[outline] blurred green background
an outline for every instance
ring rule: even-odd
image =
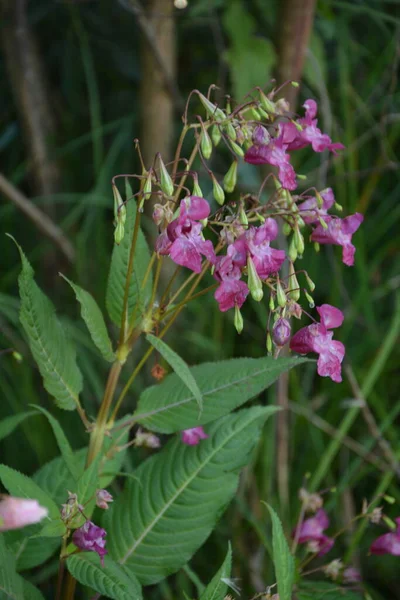
[[[91,292],[102,307],[113,240],[111,178],[118,173],[136,173],[139,168],[133,140],[139,137],[147,165],[158,150],[168,162],[178,135],[185,98],[194,87],[205,93],[211,83],[219,85],[218,98],[230,93],[238,102],[255,85],[266,86],[273,77],[280,82],[291,78],[301,81],[299,91],[289,87],[293,110],[311,96],[318,101],[321,128],[347,147],[338,157],[302,153],[295,170],[308,176],[307,186],[332,187],[345,213],[362,212],[366,219],[354,238],[357,249],[354,269],[342,265],[340,249],[324,247],[318,255],[308,250],[303,264],[317,285],[315,304],[332,303],[345,312],[345,323],[337,337],[347,345],[346,361],[360,389],[345,376],[341,386],[317,377],[313,364],[290,374],[287,391],[282,381],[280,393],[289,404],[286,420],[268,424],[254,464],[245,471],[236,499],[206,545],[192,560],[192,567],[150,591],[148,597],[169,599],[195,595],[192,579],[209,580],[226,552],[227,539],[233,540],[235,575],[244,591],[242,597],[250,597],[275,581],[267,551],[270,524],[260,499],[272,503],[290,532],[299,511],[298,490],[303,484],[326,490],[326,506],[337,531],[360,512],[363,499],[373,500],[377,493],[387,492],[397,501],[385,511],[393,518],[400,515],[400,494],[395,464],[400,455],[399,433],[400,229],[400,186],[399,163],[400,111],[398,80],[400,53],[400,1],[382,0],[189,0],[187,8],[177,9],[172,0],[0,0],[2,50],[0,54],[0,348],[18,350],[24,358],[19,364],[7,352],[0,355],[0,418],[25,409],[30,402],[44,405],[63,420],[72,444],[79,449],[87,440],[75,414],[60,413],[43,389],[19,325],[17,278],[20,266],[16,248],[4,234],[8,231],[22,245],[36,271],[37,280],[55,304],[78,347],[78,361],[86,379],[83,401],[89,415],[95,415],[102,393],[107,370],[84,329],[72,292],[58,275],[59,270]],[[167,341],[191,363],[234,356],[264,356],[268,306],[249,302],[245,312],[245,332],[237,337],[230,315],[222,315],[211,296],[188,305]],[[400,598],[399,558],[368,556],[368,545],[382,530],[368,525],[361,537],[341,536],[331,557],[346,557],[362,570],[369,594],[375,600]],[[36,415],[0,445],[1,461],[29,474],[58,454],[56,445],[45,418]],[[259,174],[248,164],[239,168],[240,186],[256,190],[260,183]],[[151,383],[151,362],[129,397],[126,411],[133,407],[140,388]],[[222,176],[230,164],[222,155],[213,161],[213,170]],[[286,462],[277,450],[282,428],[288,435]],[[261,401],[276,403],[279,388],[273,387]],[[38,568],[28,575],[39,583],[45,576]],[[129,471],[138,459],[133,450],[125,469]],[[149,218],[146,223],[149,236],[155,235]],[[210,182],[203,180],[203,192],[210,193]],[[289,476],[287,485],[281,478],[287,467]],[[48,235],[55,223],[61,230]],[[390,448],[386,449],[378,436],[383,436]],[[360,406],[366,400],[370,412]]]

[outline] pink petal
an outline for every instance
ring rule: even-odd
[[[342,325],[344,318],[342,311],[335,307],[328,304],[324,304],[317,308],[317,312],[319,313],[321,322],[323,326],[327,329],[331,329],[336,328]]]
[[[214,296],[218,303],[221,312],[225,312],[230,309],[236,307],[241,308],[249,292],[247,284],[241,280],[233,279],[227,279],[221,283],[215,292]]]

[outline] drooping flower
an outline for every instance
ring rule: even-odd
[[[343,315],[340,310],[327,304],[317,307],[321,322],[312,324],[301,329],[293,336],[290,342],[290,349],[301,354],[305,354],[312,352],[319,354],[317,365],[317,371],[320,376],[327,376],[336,382],[342,382],[341,371],[341,364],[343,360],[345,352],[345,346],[340,342],[333,339],[333,332],[329,330],[338,327],[343,323]]]
[[[48,515],[48,509],[40,505],[37,500],[20,498],[9,496],[5,496],[0,501],[0,531],[6,531],[21,528],[25,526],[39,522]]]
[[[329,519],[326,513],[322,508],[314,516],[304,521],[292,533],[292,537],[298,539],[298,543],[308,543],[311,550],[321,556],[330,551],[335,541],[322,533],[329,527]]]
[[[104,510],[108,510],[109,506],[107,505],[112,502],[113,502],[113,497],[107,490],[103,489],[100,489],[96,491],[96,505],[100,508]]]
[[[203,198],[192,196],[182,200],[180,204],[180,212],[178,217],[171,222],[158,238],[156,244],[156,251],[162,255],[169,255],[176,264],[186,267],[197,273],[201,273],[201,268],[202,256],[205,256],[211,263],[215,263],[215,254],[212,242],[203,238],[202,233],[203,225],[199,221],[207,218],[210,213],[210,207],[207,201]]]
[[[278,250],[270,247],[270,242],[274,240],[278,234],[278,225],[274,219],[269,218],[259,227],[250,227],[243,237],[235,242],[233,246],[237,247],[239,242],[244,242],[244,249],[253,262],[258,275],[261,280],[265,280],[271,274],[279,271],[286,257],[284,250]]]
[[[97,526],[91,521],[87,520],[82,527],[74,531],[72,538],[73,543],[80,549],[86,551],[91,551],[96,552],[99,556],[102,564],[104,567],[104,557],[108,552],[105,548],[106,543],[105,536],[107,535],[106,530]]]
[[[400,556],[400,517],[395,519],[397,526],[396,531],[391,532],[383,535],[377,538],[372,544],[370,548],[371,553],[380,555],[383,554],[390,554],[394,556]]]
[[[319,193],[323,200],[322,206],[318,206],[317,198],[311,198],[298,205],[299,213],[306,224],[317,223],[321,218],[325,220],[325,218],[328,214],[328,210],[332,207],[335,202],[334,194],[331,188],[327,188]]]
[[[203,427],[199,426],[194,428],[188,429],[181,432],[182,442],[188,445],[197,445],[200,441],[200,440],[208,438],[208,435],[204,432]]]
[[[241,308],[249,292],[247,284],[241,280],[241,268],[238,264],[238,259],[241,264],[241,257],[238,258],[238,254],[234,244],[231,244],[228,248],[226,256],[217,257],[214,273],[214,277],[221,283],[215,292],[214,296],[219,304],[219,308],[223,312],[235,307]]]
[[[296,180],[296,174],[290,162],[290,156],[286,151],[287,146],[284,143],[280,137],[274,138],[267,144],[255,144],[248,149],[244,158],[245,162],[255,165],[268,164],[278,167],[278,178],[284,189],[292,190],[296,189],[297,185]]]
[[[359,212],[342,219],[329,216],[324,218],[327,225],[326,229],[319,223],[311,235],[311,240],[323,244],[341,245],[343,249],[342,257],[343,263],[349,266],[354,265],[355,246],[351,243],[352,236],[360,226],[364,218]]]
[[[317,493],[312,493],[308,492],[304,487],[299,490],[299,497],[302,502],[304,508],[306,512],[316,513],[323,505],[323,499],[321,495]]]

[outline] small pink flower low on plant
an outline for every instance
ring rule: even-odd
[[[202,440],[208,438],[208,435],[204,432],[203,427],[199,426],[194,428],[188,429],[181,432],[182,442],[188,445],[196,445]]]
[[[395,519],[397,526],[396,530],[392,532],[383,535],[377,538],[372,544],[370,548],[370,553],[379,555],[384,554],[390,554],[394,556],[400,556],[400,517]]]
[[[109,508],[108,504],[114,501],[112,496],[107,490],[103,489],[100,489],[96,491],[96,505],[100,508],[104,510],[106,510]]]
[[[21,528],[25,526],[39,522],[48,515],[48,509],[41,506],[37,500],[26,499],[9,496],[5,496],[0,502],[0,531],[6,531]]]
[[[334,540],[323,534],[323,531],[329,527],[329,519],[326,513],[322,508],[314,516],[306,520],[297,528],[293,531],[292,536],[293,538],[297,537],[299,543],[309,543],[311,550],[321,556],[329,552],[334,544]]]
[[[105,548],[106,542],[105,538],[106,534],[106,530],[97,526],[89,520],[84,523],[85,524],[74,532],[72,538],[73,543],[80,549],[86,551],[91,551],[96,552],[99,556],[102,564],[104,567],[104,557],[108,552]]]

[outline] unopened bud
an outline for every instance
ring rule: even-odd
[[[225,198],[224,190],[218,182],[214,175],[212,173],[211,178],[212,176],[213,188],[213,195],[216,201],[216,202],[222,206],[224,204]]]
[[[324,201],[322,196],[321,195],[317,190],[316,193],[316,199],[318,208],[322,208],[323,206]]]
[[[241,205],[239,212],[239,220],[240,224],[246,227],[248,226],[248,219],[245,211],[243,205]]]
[[[224,120],[226,117],[225,113],[219,108],[205,97],[203,94],[199,93],[198,95],[201,102],[209,115],[218,121]]]
[[[390,504],[394,504],[396,502],[395,498],[386,494],[383,497],[383,498],[386,502]]]
[[[278,305],[282,308],[286,306],[287,302],[287,300],[285,292],[281,284],[279,279],[278,279],[276,287],[276,293]]]
[[[174,191],[174,187],[172,179],[168,172],[162,159],[159,153],[160,175],[160,185],[163,192],[169,197],[173,195]]]
[[[386,516],[383,516],[382,519],[391,530],[396,530],[397,527],[393,520]]]
[[[304,252],[304,240],[303,236],[297,227],[296,229],[295,227],[293,239],[297,250],[299,255],[302,256]]]
[[[275,307],[275,304],[274,299],[272,293],[270,296],[269,303],[269,307],[270,311],[274,311]]]
[[[272,339],[270,334],[268,331],[266,339],[266,347],[269,354],[271,354],[273,349]]]
[[[291,81],[291,84],[294,88],[298,88],[299,87],[299,83],[296,81]]]
[[[211,133],[212,143],[213,141],[214,146],[218,146],[222,136],[220,129],[218,125],[214,125],[212,128]]]
[[[299,300],[300,296],[300,289],[298,281],[296,275],[293,263],[289,263],[289,276],[288,280],[290,288],[290,292],[288,294],[291,300],[295,301],[296,302]]]
[[[226,192],[231,194],[234,190],[236,186],[237,180],[237,168],[238,164],[236,160],[235,159],[232,163],[223,180],[223,186]]]
[[[275,103],[268,98],[260,88],[259,90],[261,107],[265,110],[268,115],[274,115],[276,111],[276,108]]]
[[[337,211],[342,212],[343,210],[343,209],[342,205],[341,205],[336,202],[334,203],[334,207]]]
[[[260,106],[259,105],[258,110],[260,114],[263,118],[268,120],[270,117],[270,115]]]
[[[290,338],[291,333],[291,329],[290,324],[288,320],[283,318],[279,318],[275,323],[273,327],[272,335],[274,343],[279,347],[283,346],[287,343]]]
[[[322,228],[326,230],[327,228],[328,230],[328,225],[324,219],[320,216],[318,216],[319,223],[321,224]]]
[[[254,129],[252,136],[252,140],[255,145],[265,145],[269,144],[271,138],[269,133],[267,129],[261,125],[257,125]]]
[[[298,179],[301,180],[307,180],[307,176],[303,174],[297,173],[296,174]]]
[[[113,188],[114,206],[114,216],[116,221],[124,224],[126,220],[126,208],[119,191],[116,185],[113,183],[112,190]]]
[[[303,128],[301,124],[294,120],[291,121],[291,122],[296,128],[299,132],[302,132],[303,130]]]
[[[314,242],[314,248],[315,252],[319,253],[318,252],[320,251],[320,244],[318,242]]]
[[[238,306],[236,305],[235,304],[234,324],[238,334],[240,334],[243,330],[243,318],[241,314],[241,312]]]
[[[236,141],[236,131],[234,127],[231,122],[228,122],[224,128],[226,132],[229,139],[234,142]]]
[[[282,226],[282,233],[286,236],[287,236],[291,233],[292,229],[290,225],[287,221],[285,221]]]
[[[262,283],[260,278],[257,272],[253,261],[250,255],[247,259],[248,283],[248,287],[250,291],[252,297],[255,301],[259,302],[263,298],[263,294]]]
[[[293,262],[297,259],[297,255],[298,255],[296,246],[295,242],[294,237],[292,237],[289,245],[288,254],[289,259]]]
[[[122,222],[118,222],[116,227],[114,231],[114,239],[116,244],[119,245],[122,241],[124,237],[124,225]]]
[[[250,120],[259,121],[262,119],[260,112],[254,107],[250,107],[245,111],[246,119]]]
[[[236,143],[232,141],[231,140],[230,145],[232,149],[236,155],[242,158],[244,157],[244,150]]]
[[[113,498],[111,494],[106,490],[105,489],[101,489],[96,491],[96,505],[100,508],[104,510],[106,510],[109,508],[108,504],[112,502],[113,502]]]
[[[13,359],[18,363],[21,363],[23,361],[23,357],[22,356],[19,352],[15,351],[13,351],[12,354]]]
[[[307,284],[311,292],[313,292],[315,289],[315,284],[311,279],[308,274],[309,273],[305,273],[305,277],[306,277]]]
[[[202,128],[200,146],[203,157],[208,160],[211,156],[212,152],[212,142],[210,137],[208,133],[203,124],[202,123]]]
[[[203,197],[203,193],[200,187],[198,182],[198,178],[197,177],[194,179],[193,190],[193,194],[194,196]]]
[[[309,306],[310,308],[314,308],[315,307],[315,303],[314,300],[310,294],[305,290],[304,289],[304,293],[308,302],[309,302]]]

